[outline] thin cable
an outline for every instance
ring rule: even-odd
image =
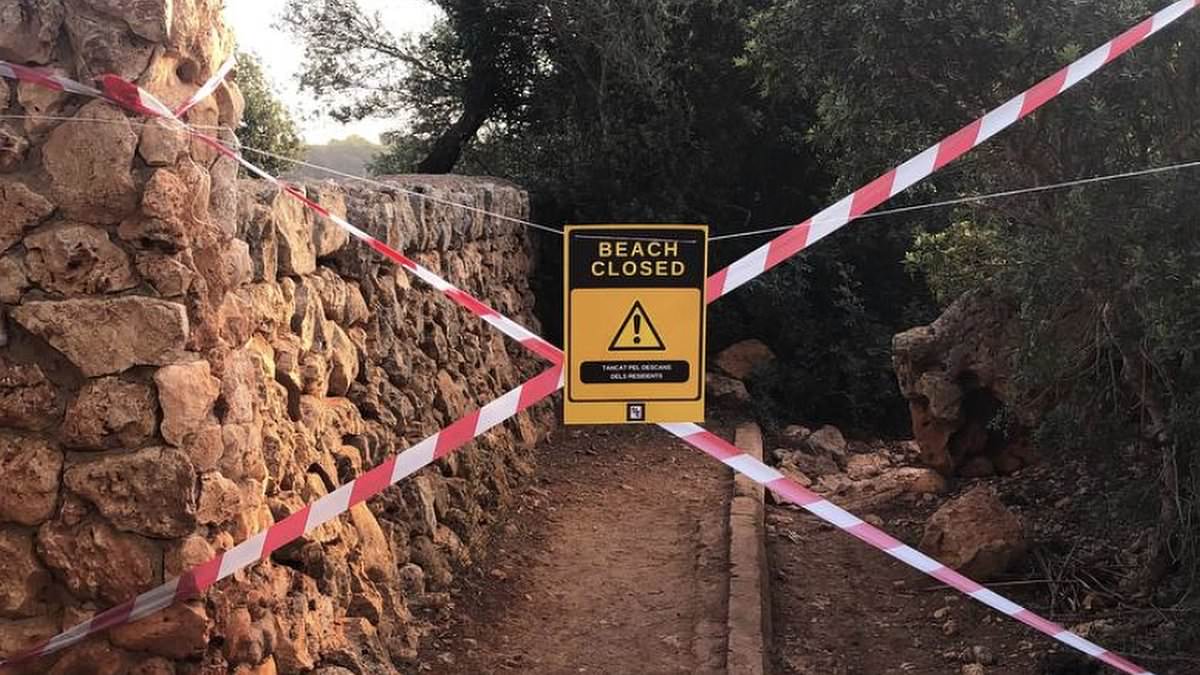
[[[892,209],[874,211],[851,219],[851,221],[869,219],[997,199],[1066,189],[1082,186],[1141,177],[1200,167],[1200,160],[1183,163],[1074,180],[1060,183],[959,198]],[[528,221],[406,189],[394,184],[352,174],[256,148],[245,146],[240,149],[345,178],[396,191],[425,200],[515,223],[538,230],[562,236],[561,230]],[[126,124],[142,127],[148,126],[147,122],[45,115],[0,115],[0,119],[35,119],[59,121],[76,121],[112,124]],[[787,225],[710,237],[709,242],[723,241],[775,233],[793,229],[796,225]],[[189,125],[196,129],[220,130],[228,128],[200,125]],[[814,221],[813,224],[821,224],[825,221]],[[231,144],[226,146],[235,149]]]
[[[427,201],[491,217],[560,236],[563,234],[561,230],[531,222],[527,220],[492,212],[476,207],[447,200],[431,195],[403,188],[398,185],[344,172],[331,168],[292,158],[265,150],[243,145],[240,150],[270,157],[296,165],[318,170],[329,174],[392,190]],[[87,117],[78,117],[43,115],[23,115],[1,114],[0,119],[26,119],[71,122],[83,122],[122,125],[126,124],[137,127],[146,127],[151,123],[132,120],[122,120]],[[198,125],[187,125],[187,128],[200,130],[219,131],[229,127]],[[231,150],[239,150],[239,148],[222,141]]]
[[[241,150],[273,158],[293,164],[317,170],[341,177],[392,190],[433,202],[489,216],[522,225],[527,227],[561,236],[563,232],[558,229],[538,224],[527,220],[487,211],[483,209],[446,200],[426,194],[406,189],[394,184],[344,172],[335,169],[288,157],[265,150],[244,146]],[[226,144],[231,149],[238,149]]]
[[[937,202],[872,212],[852,218],[850,222],[892,215],[985,201],[1008,197],[1066,189],[1081,186],[1140,177],[1199,167],[1200,160],[1178,164],[1075,180],[1055,184],[959,198]],[[797,225],[787,225],[711,237],[710,241],[722,241],[774,233],[793,229]],[[813,225],[822,224],[827,221],[813,221]]]
[[[21,120],[25,119],[70,122],[84,122],[117,125],[122,125],[126,124],[137,127],[146,127],[152,123],[131,119],[124,120],[107,118],[60,116],[48,115],[36,115],[0,114],[0,119]],[[224,126],[201,125],[191,124],[187,126],[193,129],[211,131],[218,131],[229,128]],[[173,126],[169,120],[161,119],[169,126]]]

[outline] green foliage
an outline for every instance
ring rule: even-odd
[[[918,237],[907,257],[943,303],[964,289],[989,287],[1012,296],[1020,310],[1019,388],[1043,404],[1047,412],[1039,436],[1049,449],[1073,447],[1107,456],[1133,443],[1158,456],[1163,466],[1161,485],[1148,487],[1162,494],[1153,567],[1178,564],[1200,572],[1200,451],[1200,371],[1195,358],[1200,311],[1196,301],[1200,271],[1200,241],[1195,236],[1195,214],[1200,206],[1193,175],[1176,174],[991,202],[987,208],[922,218],[926,234]],[[844,186],[855,183],[961,125],[1158,8],[1159,3],[1137,0],[1105,3],[1017,0],[989,3],[908,0],[884,3],[849,2],[833,8],[786,2],[759,16],[753,62],[760,64],[764,87],[779,94],[819,100],[813,139],[837,167]],[[1195,22],[1186,22],[1158,36],[930,182],[918,195],[925,198],[1028,186],[1190,160],[1200,156],[1200,129],[1194,123],[1200,55],[1189,47],[1200,35]],[[879,77],[889,66],[903,64],[898,76]]]
[[[965,219],[940,232],[922,232],[917,235],[905,257],[905,264],[913,275],[922,275],[938,304],[944,308],[966,292],[984,286],[1007,262],[1006,243],[997,229]]]
[[[238,57],[236,80],[246,103],[242,126],[237,130],[237,136],[242,146],[268,152],[288,158],[297,158],[302,154],[303,146],[297,127],[290,113],[274,95],[262,69],[261,63],[256,56],[242,52]],[[288,172],[294,165],[286,160],[266,155],[254,155],[254,163],[275,175]]]
[[[541,222],[691,221],[711,223],[716,233],[793,223],[955,130],[1159,8],[1149,0],[1088,3],[1075,0],[850,0],[833,4],[798,0],[438,0],[448,19],[414,41],[393,38],[351,0],[296,1],[290,15],[308,50],[304,83],[345,117],[403,113],[406,117],[371,168],[378,172],[409,171],[454,146],[452,167],[514,179],[531,189]],[[780,358],[754,385],[771,397],[766,413],[783,422],[805,419],[900,429],[906,417],[890,374],[891,335],[933,318],[936,308],[965,290],[989,287],[1010,295],[1021,310],[1020,385],[1049,409],[1042,438],[1060,438],[1099,452],[1149,437],[1179,481],[1161,486],[1181,509],[1162,508],[1162,531],[1175,560],[1196,564],[1200,495],[1200,368],[1196,365],[1200,249],[1192,221],[1200,195],[1180,175],[995,201],[971,210],[924,211],[855,224],[713,307],[711,344],[717,349],[744,337],[764,338]],[[1174,27],[896,201],[906,203],[1028,186],[1200,157],[1200,128],[1194,122],[1200,52],[1189,48],[1200,34],[1195,21]],[[559,278],[550,276],[539,294],[546,326],[558,327]],[[714,268],[754,248],[761,239],[716,243]],[[544,238],[542,271],[553,275],[560,242]]]
[[[506,123],[528,102],[529,84],[539,68],[538,44],[549,18],[544,4],[530,0],[436,0],[446,17],[427,33],[416,38],[397,37],[385,29],[380,16],[365,13],[355,0],[289,0],[284,22],[306,45],[305,68],[301,77],[301,85],[332,104],[332,116],[343,121],[393,113],[401,109],[412,113],[410,133],[428,146],[428,155],[418,163],[422,172],[450,172],[485,123]]]
[[[409,133],[392,132],[386,135],[383,139],[385,144],[381,151],[374,155],[367,166],[369,172],[374,175],[393,175],[414,173],[421,161],[428,153],[430,149],[430,141]]]

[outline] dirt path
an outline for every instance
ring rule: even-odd
[[[563,432],[542,453],[539,485],[525,493],[523,508],[511,519],[491,558],[459,594],[453,625],[431,642],[425,662],[437,673],[583,673],[628,674],[724,673],[727,541],[724,522],[731,485],[728,470],[649,427]]]
[[[1028,675],[1048,672],[1041,666],[1047,655],[1061,652],[1055,643],[948,589],[916,571],[838,531],[824,526],[808,515],[783,507],[771,507],[768,512],[768,554],[772,573],[773,659],[776,675],[884,675],[908,673],[927,675],[982,673],[989,675]],[[894,504],[877,511],[886,520],[885,529],[912,543],[920,520],[912,517],[911,508]],[[1019,601],[1032,599],[1012,588],[997,589]],[[1090,670],[1061,672],[1099,672]]]

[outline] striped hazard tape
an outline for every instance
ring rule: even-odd
[[[998,611],[1019,621],[1073,648],[1131,675],[1149,675],[1148,671],[1044,618],[988,589],[860,519],[721,438],[694,424],[662,425],[672,434],[770,490],[782,500],[800,506],[822,520],[852,535],[868,545]]]
[[[929,176],[1022,119],[1085,79],[1115,59],[1179,19],[1199,4],[1200,0],[1181,0],[1169,6],[972,123],[871,182],[835,204],[753,251],[710,277],[707,290],[710,303],[722,297],[802,251]]]
[[[233,572],[262,560],[280,547],[434,461],[509,418],[554,393],[562,386],[560,350],[524,327],[317,204],[292,187],[255,166],[216,139],[188,128],[190,133],[299,200],[509,336],[556,364],[555,368],[314,503],[183,576],[109,610],[0,666],[57,651],[108,628],[145,617],[185,597],[192,597]],[[710,278],[710,303],[901,192],[995,135],[1194,8],[1200,0],[1185,0],[1169,7],[1000,108]],[[1058,640],[1129,674],[1140,675],[1149,672],[992,592],[870,526],[696,425],[661,425],[676,436],[772,490],[778,496],[801,507],[901,561]],[[175,113],[143,89],[113,76],[102,77],[103,92],[40,71],[0,62],[0,75],[86,95],[98,95],[133,111],[179,122]],[[220,86],[210,82],[177,110],[186,110]],[[341,502],[328,500],[350,488]],[[217,71],[222,79],[232,65]]]
[[[119,605],[115,606],[24,652],[0,663],[1,668],[52,654],[110,628],[145,618],[174,604],[198,596],[218,582],[254,564],[268,559],[273,553],[436,461],[449,455],[469,442],[548,397],[562,387],[562,367],[556,366],[408,449],[393,456],[378,466],[232,548],[193,568],[182,575]]]

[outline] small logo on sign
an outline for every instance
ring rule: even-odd
[[[635,403],[627,405],[627,421],[632,422],[643,422],[646,418],[646,409],[645,404]]]

